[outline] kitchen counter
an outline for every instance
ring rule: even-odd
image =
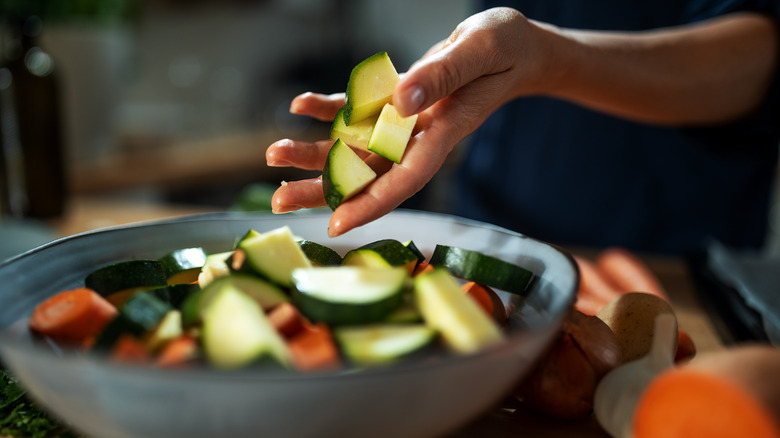
[[[451,435],[451,438],[516,436],[519,432],[525,436],[576,437],[608,437],[593,419],[566,422],[543,417],[529,410],[510,396],[491,410]],[[104,227],[121,225],[142,221],[155,220],[208,212],[217,210],[199,207],[159,205],[95,197],[83,196],[73,199],[65,216],[53,223],[56,231],[61,237]],[[716,329],[716,322],[707,312],[698,297],[686,263],[679,259],[642,255],[643,259],[659,278],[669,293],[678,317],[680,328],[689,333],[699,352],[723,349],[724,343]],[[589,256],[594,254],[586,250],[572,250],[575,254]]]

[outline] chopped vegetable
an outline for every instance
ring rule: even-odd
[[[300,331],[291,337],[288,341],[288,345],[293,365],[298,371],[331,371],[341,368],[341,360],[339,351],[335,343],[329,327],[323,323],[313,324],[305,323]]]
[[[678,368],[663,373],[648,385],[637,405],[632,427],[632,437],[638,438],[738,437],[765,438],[780,438],[780,429],[777,422],[763,404],[744,388],[723,377],[689,368],[684,369]]]
[[[474,282],[466,282],[461,287],[465,294],[475,300],[481,308],[485,311],[487,315],[494,319],[497,324],[502,327],[506,325],[507,321],[507,313],[504,304],[495,291],[488,287]]]
[[[596,266],[614,286],[618,290],[622,292],[642,292],[655,295],[669,302],[668,293],[655,275],[635,254],[623,248],[613,247],[601,251],[596,259]]]
[[[560,419],[581,419],[591,415],[596,387],[606,374],[621,364],[621,352],[617,339],[606,324],[595,316],[587,315],[575,310],[564,322],[561,333],[546,353],[539,360],[517,388],[514,393],[533,409],[550,417]]]
[[[29,322],[30,329],[35,332],[59,341],[79,343],[100,332],[117,313],[117,309],[93,290],[86,288],[77,288],[56,294],[38,305],[34,310]]]

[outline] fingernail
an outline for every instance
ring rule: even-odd
[[[404,90],[401,96],[405,106],[408,111],[406,112],[411,115],[418,112],[422,106],[424,102],[425,98],[425,94],[423,88],[418,85],[412,85]]]
[[[305,208],[302,206],[292,204],[294,205],[277,205],[273,207],[273,213],[286,213],[295,211]]]
[[[273,161],[269,161],[268,160],[267,165],[271,167],[289,167],[293,165],[289,162],[285,160],[275,160]]]

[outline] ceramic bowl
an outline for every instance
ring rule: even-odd
[[[337,238],[327,238],[328,213],[275,215],[220,213],[98,230],[50,242],[0,264],[0,357],[40,404],[87,436],[104,438],[307,437],[436,437],[451,432],[490,409],[507,394],[554,337],[574,302],[579,275],[571,257],[559,248],[495,226],[444,215],[400,210]],[[211,252],[227,251],[250,227],[264,232],[288,224],[296,235],[330,246],[340,252],[380,239],[412,240],[429,257],[437,243],[479,251],[531,269],[537,277],[524,299],[499,291],[508,308],[514,308],[506,341],[476,354],[450,357],[435,361],[408,362],[387,368],[317,374],[275,373],[253,370],[224,372],[202,368],[175,371],[115,364],[86,355],[64,353],[35,341],[27,330],[26,321],[36,304],[59,291],[83,285],[83,278],[94,269],[113,262],[142,258],[157,258],[173,249],[200,246]]]

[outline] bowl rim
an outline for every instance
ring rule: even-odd
[[[552,249],[566,260],[573,276],[572,287],[561,310],[546,326],[538,328],[523,328],[505,336],[504,341],[470,354],[445,353],[430,361],[403,361],[385,366],[318,372],[299,372],[294,370],[244,369],[225,371],[202,367],[167,369],[145,365],[113,363],[101,357],[84,354],[59,352],[54,348],[41,348],[38,342],[31,343],[23,341],[5,329],[11,326],[0,327],[0,364],[4,364],[2,354],[3,350],[12,350],[16,353],[20,352],[36,360],[56,360],[72,366],[88,366],[101,368],[110,372],[120,371],[129,377],[159,375],[169,378],[189,380],[193,378],[223,381],[275,381],[319,379],[370,378],[387,374],[395,375],[402,372],[430,372],[431,368],[445,367],[455,361],[464,365],[492,357],[512,354],[514,344],[549,330],[552,325],[557,333],[576,300],[576,289],[580,276],[573,255],[564,248],[497,225],[449,214],[399,208],[388,214],[394,216],[407,215],[440,219],[450,221],[459,225],[473,226],[516,237],[530,240]],[[269,213],[258,212],[227,211],[202,213],[162,219],[155,219],[98,228],[59,238],[0,262],[0,271],[17,261],[53,247],[88,236],[135,228],[190,222],[209,222],[229,220],[243,220],[269,216]],[[295,216],[330,216],[330,211],[304,211],[291,214]],[[544,344],[548,345],[552,340],[554,333],[550,333]],[[21,318],[14,325],[25,319]]]

